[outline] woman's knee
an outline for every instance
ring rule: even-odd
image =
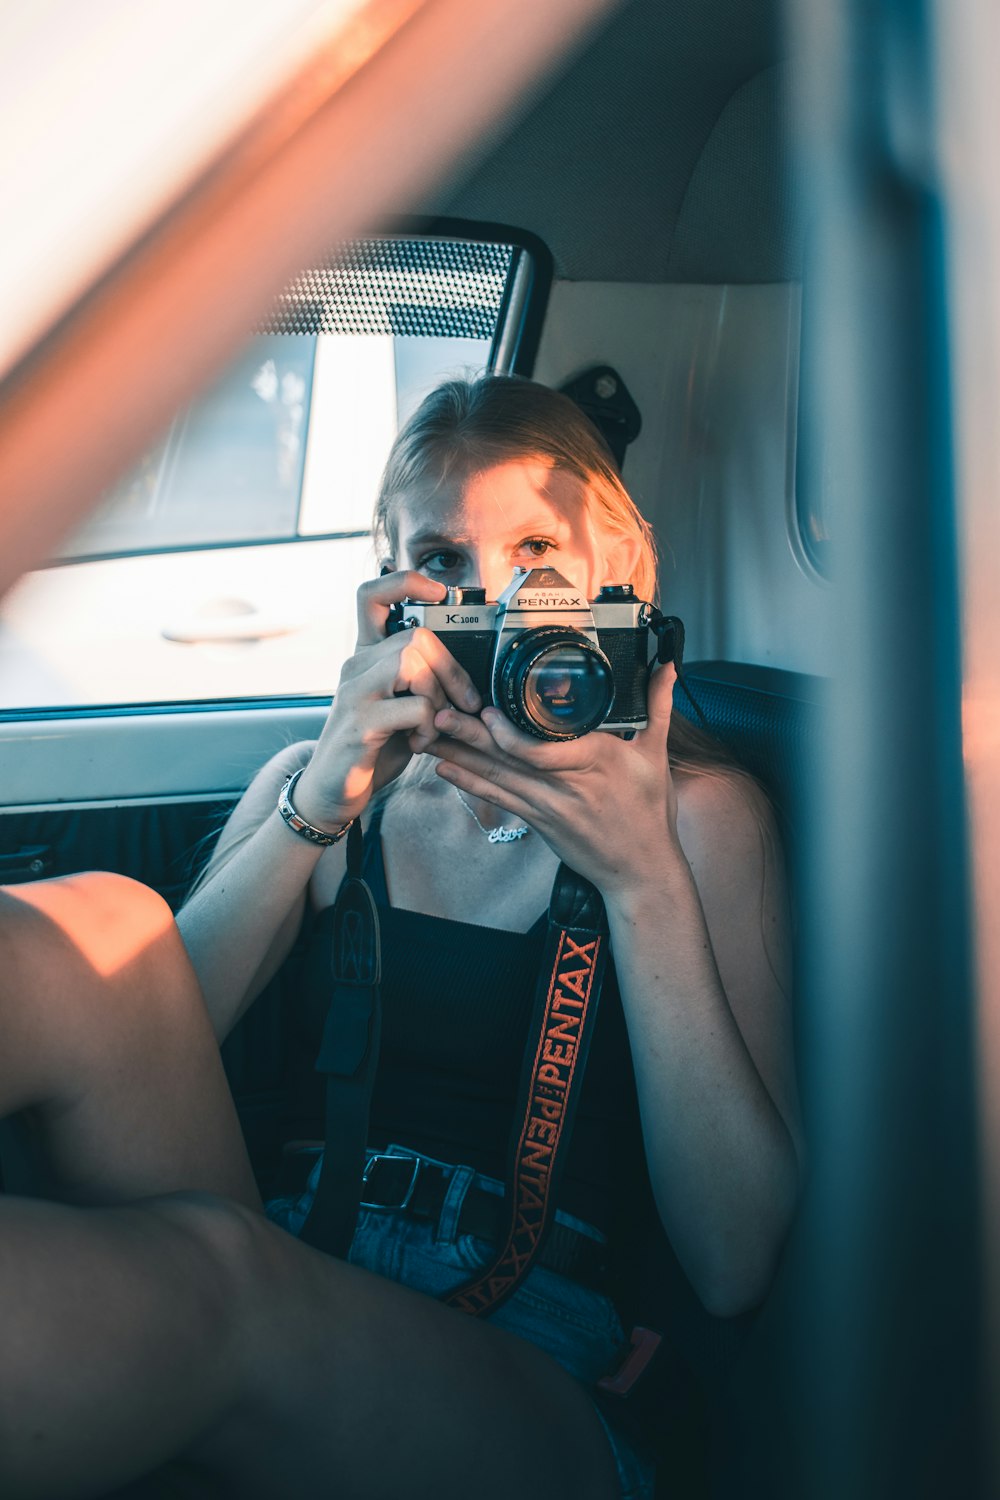
[[[128,877],[108,872],[88,872],[26,888],[37,907],[61,932],[88,966],[101,978],[112,979],[143,960],[171,938],[174,922],[167,902],[152,889]]]
[[[79,987],[94,979],[112,980],[171,941],[176,930],[168,904],[153,890],[127,877],[105,872],[90,872],[0,890],[0,936],[11,973],[21,981],[21,988],[42,997],[49,988]]]
[[[109,1043],[123,1024],[131,1037],[137,1024],[151,1023],[176,1010],[201,1013],[203,1006],[197,982],[167,903],[153,890],[127,877],[95,871],[24,887],[14,893],[16,908],[0,907],[0,928],[9,912],[10,942],[20,950],[20,991],[38,1025],[55,1037],[62,1033],[76,1050]]]
[[[261,1215],[229,1199],[206,1193],[185,1191],[160,1196],[141,1205],[142,1211],[149,1214],[169,1241],[178,1262],[204,1302],[205,1317],[225,1339],[247,1342],[243,1336],[251,1332],[253,1323],[272,1302],[287,1271],[280,1265],[281,1255],[276,1253],[274,1237],[280,1233]]]
[[[165,976],[187,961],[166,904],[153,892],[124,877],[95,873],[0,890],[0,966],[4,974],[4,991],[0,1008],[0,1115],[60,1095],[68,1058],[76,1071],[90,1051],[111,1041],[139,991],[156,989],[156,984],[135,984],[137,976],[156,967]],[[188,988],[198,994],[193,977]]]
[[[208,1194],[183,1192],[152,1200],[153,1210],[170,1231],[180,1235],[189,1248],[193,1266],[199,1266],[210,1315],[221,1320],[238,1350],[238,1363],[247,1381],[242,1395],[267,1401],[267,1376],[277,1363],[286,1369],[297,1364],[317,1337],[317,1326],[336,1327],[332,1308],[343,1310],[345,1296],[351,1298],[356,1313],[360,1277],[369,1282],[368,1276],[308,1247],[252,1209],[231,1200]],[[379,1301],[387,1284],[380,1283]]]
[[[220,1429],[254,1402],[258,1379],[247,1356],[253,1300],[264,1287],[253,1217],[234,1204],[207,1196],[175,1195],[104,1210],[84,1211],[38,1200],[2,1200],[0,1323],[5,1335],[0,1366],[0,1421],[5,1438],[0,1455],[0,1493],[36,1495],[101,1492],[187,1448],[200,1436]]]

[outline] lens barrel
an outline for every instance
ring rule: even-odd
[[[608,716],[614,696],[613,672],[605,654],[582,633],[569,627],[545,626],[527,630],[515,638],[497,663],[494,680],[494,699],[518,727],[547,741],[576,739],[598,727]]]

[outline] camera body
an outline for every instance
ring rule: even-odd
[[[422,626],[438,635],[475,684],[486,705],[496,705],[518,727],[544,740],[570,740],[596,729],[624,732],[642,729],[647,723],[647,690],[653,609],[635,596],[631,585],[606,585],[592,602],[553,568],[519,569],[496,602],[486,601],[484,588],[450,588],[443,604],[405,602],[392,606],[387,633]]]

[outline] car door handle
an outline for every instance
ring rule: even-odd
[[[293,633],[302,628],[302,621],[285,619],[267,614],[246,601],[236,600],[220,600],[203,606],[184,619],[162,626],[160,634],[165,640],[187,644],[236,643],[250,643]]]
[[[0,853],[0,885],[21,883],[40,879],[51,873],[54,862],[54,852],[51,846],[36,845],[38,846],[24,846],[10,852]]]

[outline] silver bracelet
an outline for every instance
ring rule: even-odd
[[[301,817],[291,801],[291,792],[306,767],[302,767],[287,778],[280,790],[277,805],[278,812],[289,828],[301,837],[318,846],[327,847],[334,845],[346,835],[356,819],[352,819],[335,833],[330,833],[313,825]]]

